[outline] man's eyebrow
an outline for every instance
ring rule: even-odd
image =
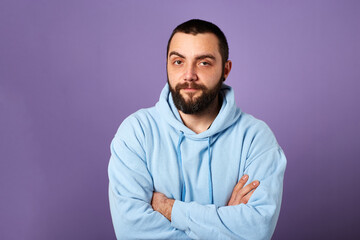
[[[176,55],[180,57],[186,59],[184,58],[186,57],[181,54],[175,51],[173,51],[169,53],[169,59],[172,55]]]
[[[205,55],[200,55],[196,57],[196,60],[201,60],[202,59],[209,58],[215,60],[216,60],[215,56],[214,56],[211,54],[203,54]]]
[[[201,55],[195,57],[197,58],[194,59],[199,60],[203,59],[208,58],[215,60],[216,60],[215,56],[211,54],[205,54]],[[169,58],[173,55],[175,55],[185,59],[186,57],[179,53],[175,51],[172,51],[171,53],[170,51]]]

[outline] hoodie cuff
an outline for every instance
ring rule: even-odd
[[[171,215],[171,226],[180,230],[186,231],[188,227],[188,221],[189,203],[187,203],[177,200],[175,200],[172,210]]]

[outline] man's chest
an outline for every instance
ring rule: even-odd
[[[147,149],[147,162],[148,168],[153,180],[155,190],[163,193],[169,197],[187,202],[191,201],[195,201],[202,204],[209,204],[211,199],[209,196],[212,192],[214,203],[219,206],[225,205],[230,197],[233,188],[243,173],[246,159],[246,155],[241,142],[235,138],[230,140],[228,135],[219,135],[214,137],[199,139],[190,138],[185,136],[181,138],[180,136],[172,134],[163,134],[161,140],[156,142],[152,141],[151,148]]]

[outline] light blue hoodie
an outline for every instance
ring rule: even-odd
[[[284,170],[286,166],[286,158],[269,127],[263,122],[241,111],[236,105],[232,88],[223,84],[221,92],[223,100],[221,110],[209,129],[198,135],[184,125],[174,104],[167,83],[155,107],[140,110],[125,119],[119,128],[111,144],[111,156],[108,169],[110,206],[115,233],[118,239],[271,239],[279,214],[282,195]],[[248,203],[234,206],[226,206],[235,185],[244,174],[249,174],[248,184],[253,180],[259,180],[260,184],[251,197]],[[175,199],[170,222],[158,212],[153,210],[150,203],[154,191],[161,192],[169,198]]]

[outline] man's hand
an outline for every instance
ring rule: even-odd
[[[153,210],[158,211],[170,221],[171,221],[171,214],[173,205],[175,200],[167,198],[164,194],[158,192],[154,192],[153,195],[151,202],[151,203]]]
[[[246,204],[250,198],[256,188],[259,186],[260,182],[256,180],[252,182],[244,187],[244,186],[248,179],[248,175],[244,175],[239,181],[234,188],[230,199],[227,205],[228,206],[236,205],[241,204],[241,203]]]
[[[242,203],[245,204],[247,203],[254,191],[259,185],[259,181],[256,180],[244,187],[244,186],[248,179],[248,175],[244,175],[239,181],[234,188],[230,199],[227,206],[237,205]],[[175,200],[167,198],[165,195],[159,192],[154,192],[151,202],[151,205],[154,211],[156,211],[160,213],[170,221],[171,221],[171,214],[173,205]]]

